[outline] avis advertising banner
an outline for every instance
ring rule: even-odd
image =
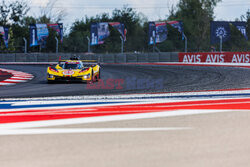
[[[57,23],[59,24],[48,24],[48,27],[52,28],[53,30],[57,32],[57,34],[60,38],[61,44],[63,41],[63,24],[61,23]]]
[[[184,38],[184,33],[183,22],[181,21],[167,21],[168,24],[177,29],[178,29],[178,30],[182,35],[182,41]]]
[[[217,52],[209,52],[207,53],[179,53],[179,62],[188,63],[250,63],[250,52],[221,52],[223,53]]]
[[[127,31],[124,24],[123,24],[119,22],[109,22],[109,26],[110,25],[118,31],[121,35],[124,41],[126,41],[126,35]]]
[[[47,24],[33,24],[31,25],[30,26],[30,45],[31,47],[34,46],[40,45],[44,47],[46,43],[46,40],[49,34],[48,27],[47,29]]]
[[[149,22],[149,44],[151,45],[155,43],[159,43],[164,42],[167,38],[167,29],[166,22]],[[155,38],[155,42],[154,40]]]
[[[0,26],[0,34],[1,34],[5,44],[6,48],[8,48],[9,34],[9,28],[8,27],[4,27]]]

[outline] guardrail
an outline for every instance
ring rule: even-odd
[[[92,60],[96,60],[100,62],[101,63],[126,63],[147,62],[179,62],[178,53],[176,52],[165,52],[161,53],[142,53],[144,54],[133,53],[125,54],[127,53],[121,54],[80,54],[60,53],[56,54],[50,53],[33,53],[25,54],[21,53],[5,54],[0,54],[0,62],[4,63],[5,62],[55,62],[59,61],[59,57],[62,59],[68,59],[73,56],[77,56],[81,59]]]

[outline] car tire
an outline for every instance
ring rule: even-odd
[[[86,84],[92,84],[94,80],[93,77],[93,71],[92,69],[91,76],[91,80],[86,82],[88,83]]]
[[[101,78],[101,70],[99,70],[99,73],[98,80],[102,79]]]
[[[49,84],[53,84],[54,82],[55,81],[47,80],[48,85]]]

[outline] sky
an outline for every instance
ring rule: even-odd
[[[86,15],[90,17],[105,12],[111,13],[116,8],[121,9],[124,5],[128,5],[130,7],[135,8],[136,11],[143,13],[147,17],[149,21],[152,21],[161,19],[165,19],[169,13],[168,12],[172,5],[176,5],[179,0],[119,0],[29,0],[30,2],[29,4],[31,8],[29,14],[33,16],[39,16],[41,8],[45,6],[50,1],[56,1],[53,10],[55,11],[60,10],[64,11],[66,15],[63,21],[64,24],[70,26],[74,21],[78,19],[82,19]],[[237,18],[240,18],[240,16],[246,14],[247,10],[250,9],[250,0],[224,0],[219,3],[215,9],[215,13],[216,19],[214,20],[225,21],[233,21]],[[8,1],[13,1],[11,0],[5,0]]]

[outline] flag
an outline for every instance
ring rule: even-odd
[[[30,47],[40,45],[44,48],[46,44],[47,37],[49,36],[49,32],[47,26],[47,24],[31,24],[30,27]]]
[[[38,44],[37,37],[37,32],[36,25],[35,24],[31,24],[29,27],[30,33],[30,47],[35,46],[39,45]]]
[[[242,34],[245,38],[247,41],[248,39],[247,33],[246,30],[246,22],[231,22]]]
[[[118,30],[118,31],[121,35],[124,41],[126,41],[126,35],[127,31],[124,24],[123,24],[119,22],[109,22],[109,26],[110,25],[117,30]]]
[[[210,25],[211,29],[211,34],[210,32],[211,37],[210,35],[211,44],[219,43],[220,41],[220,37],[222,37],[222,41],[224,42],[230,39],[231,35],[230,27],[229,22],[221,21],[212,21]]]
[[[39,46],[40,45],[44,48],[46,44],[47,36],[48,38],[49,32],[47,26],[47,24],[36,24],[37,34],[37,38]]]
[[[151,45],[155,43],[155,39],[154,41],[156,34],[155,36],[156,32],[156,29],[155,22],[149,22],[149,30],[148,34],[149,38],[149,45]]]
[[[0,34],[1,34],[5,44],[6,48],[8,48],[9,34],[9,28],[7,27],[2,27],[1,25],[0,30]]]
[[[110,34],[109,30],[109,26],[107,22],[101,22],[103,23],[98,23],[98,28],[97,26],[98,34],[98,44],[102,44],[104,43],[104,39],[108,37]]]
[[[100,23],[92,23],[91,26],[91,45],[97,45],[102,44],[104,43],[104,39],[108,37],[110,34],[108,25],[109,25],[108,23],[104,22]]]
[[[178,30],[182,35],[182,41],[184,39],[184,35],[183,22],[181,21],[167,21],[168,24],[177,29],[178,29]]]
[[[149,44],[151,45],[155,43],[159,43],[164,42],[167,38],[167,30],[166,23],[164,22],[149,22]]]
[[[92,23],[91,26],[91,45],[98,45],[98,33],[97,26],[98,28],[98,23]]]

